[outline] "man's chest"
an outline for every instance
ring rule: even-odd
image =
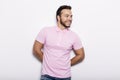
[[[67,33],[57,32],[55,33],[48,33],[46,36],[46,45],[51,47],[52,48],[65,49],[72,49],[72,46],[74,42],[74,40],[71,35]]]

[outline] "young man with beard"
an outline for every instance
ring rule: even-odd
[[[57,25],[58,26],[50,27],[46,27],[41,30],[36,38],[33,48],[33,51],[36,56],[42,63],[42,71],[41,80],[71,80],[71,66],[72,66],[80,62],[84,59],[84,50],[81,42],[78,36],[79,35],[77,35],[69,29],[72,22],[72,15],[71,6],[65,5],[63,5],[59,7],[56,13]],[[75,55],[71,60],[70,58],[70,52],[73,50],[75,54]]]

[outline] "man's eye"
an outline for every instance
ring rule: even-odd
[[[65,17],[69,17],[69,15],[65,15]]]

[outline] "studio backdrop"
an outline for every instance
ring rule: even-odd
[[[56,11],[60,5],[68,5],[72,6],[73,20],[71,27],[72,30],[78,34],[81,40],[85,50],[85,58],[83,62],[75,66],[71,67],[72,75],[72,80],[120,80],[120,47],[120,1],[118,0],[0,0],[0,80],[38,80],[40,79],[41,71],[41,63],[33,56],[32,49],[34,41],[38,33],[43,27],[54,26],[56,25]],[[71,57],[75,55],[71,52]]]

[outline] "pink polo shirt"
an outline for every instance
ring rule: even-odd
[[[37,42],[38,40],[39,42],[44,44],[43,51],[44,55],[43,57],[42,70],[42,75],[46,74],[54,77],[63,78],[71,77],[71,66],[70,53],[72,49],[76,50],[82,48],[82,44],[78,36],[73,32],[69,29],[66,29],[62,30],[58,27],[56,26],[54,27],[46,27],[41,30],[36,38]]]

